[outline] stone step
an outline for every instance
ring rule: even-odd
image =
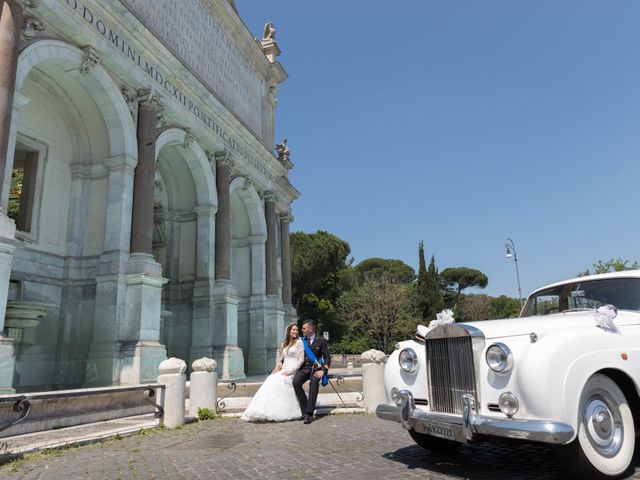
[[[217,388],[217,392],[218,398],[225,397],[231,398],[234,397],[252,397],[262,385],[263,381],[249,380],[239,380],[234,382],[224,381],[218,381]],[[334,386],[336,391],[341,394],[353,391],[362,392],[362,376],[343,376],[341,377],[334,377],[330,379],[331,384],[321,388],[321,392],[334,393]],[[304,389],[308,392],[308,383],[306,383]],[[233,386],[235,383],[235,391]]]

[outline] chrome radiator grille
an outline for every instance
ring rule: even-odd
[[[442,338],[427,339],[426,344],[426,353],[428,377],[429,402],[432,411],[437,412],[455,413],[462,414],[462,395],[471,393],[476,399],[475,377],[472,340],[470,336],[464,337]]]

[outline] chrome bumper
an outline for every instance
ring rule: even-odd
[[[569,425],[557,422],[537,420],[503,419],[475,415],[475,401],[471,395],[465,395],[463,399],[464,410],[462,416],[424,411],[416,408],[412,394],[406,390],[399,393],[402,400],[401,406],[382,404],[377,407],[376,414],[379,418],[400,423],[405,429],[419,432],[464,443],[472,440],[478,435],[484,435],[526,440],[552,444],[563,444],[569,442],[574,437],[574,429]]]

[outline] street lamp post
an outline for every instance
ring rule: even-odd
[[[518,263],[515,246],[513,241],[509,237],[505,242],[506,254],[506,258],[513,258],[514,260],[517,278],[519,296],[521,307],[522,309],[523,304],[523,300],[521,290],[519,274]]]

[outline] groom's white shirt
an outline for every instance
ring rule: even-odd
[[[312,336],[308,337],[309,346],[310,345],[312,344],[314,340],[316,335],[314,333]]]

